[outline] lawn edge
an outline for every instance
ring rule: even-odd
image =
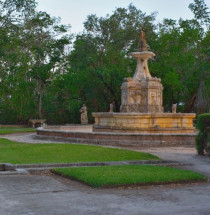
[[[5,133],[0,133],[0,136],[7,135],[20,134],[25,134],[32,133],[36,133],[36,131],[27,131],[29,132],[25,131],[21,131],[19,132]]]
[[[148,187],[148,186],[150,187],[162,185],[176,185],[183,184],[185,185],[199,183],[206,183],[210,182],[210,180],[205,174],[205,179],[192,180],[183,180],[170,182],[166,182],[150,183],[141,183],[133,184],[115,185],[108,185],[100,186],[96,187],[91,185],[91,184],[81,181],[73,177],[65,175],[56,171],[57,170],[51,169],[52,170],[48,170],[55,175],[78,182],[92,188],[97,189],[111,189],[128,188],[145,187],[145,186]]]

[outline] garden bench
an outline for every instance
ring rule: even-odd
[[[34,129],[36,125],[38,122],[41,126],[42,128],[46,120],[42,119],[30,119],[29,122],[32,126]]]

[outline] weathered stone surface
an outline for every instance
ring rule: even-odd
[[[41,127],[43,127],[46,120],[44,119],[30,119],[29,122],[32,126],[34,129],[36,126],[36,124],[40,124]]]
[[[174,114],[170,113],[92,113],[95,119],[95,123],[93,127],[93,131],[115,132],[119,132],[150,133],[194,133],[195,131],[193,124],[193,119],[195,118],[195,114],[186,114],[178,113]]]
[[[121,88],[122,92],[121,103],[121,112],[131,112],[150,113],[159,113],[163,112],[163,108],[162,103],[163,103],[162,96],[163,86],[162,88],[161,80],[157,78],[148,77],[145,79],[143,79],[139,81],[138,80],[128,79],[123,83]]]
[[[152,77],[149,71],[148,64],[148,60],[156,55],[152,52],[148,52],[146,44],[146,39],[144,31],[141,31],[140,36],[140,43],[139,41],[140,46],[138,51],[130,54],[132,57],[137,59],[137,65],[135,73],[132,78],[125,78],[121,88],[122,92],[121,97],[121,107],[120,112],[130,112],[151,113],[159,113],[163,112],[162,99],[162,94],[163,88],[161,83],[161,79]]]
[[[173,104],[172,107],[172,113],[176,113],[177,109],[177,104]]]
[[[80,143],[101,145],[122,146],[152,147],[157,146],[157,147],[168,146],[195,146],[195,133],[187,134],[175,134],[168,133],[162,134],[158,133],[154,134],[142,133],[136,133],[130,132],[132,133],[120,132],[85,132],[60,130],[46,129],[38,129],[37,132],[38,135],[36,137],[37,139],[46,140],[67,141],[73,143]]]
[[[112,102],[110,105],[110,111],[108,112],[112,112],[110,113],[114,112],[114,104]]]
[[[80,110],[81,115],[80,120],[81,118],[81,124],[88,124],[88,123],[87,108],[85,104],[83,104],[82,108]]]
[[[148,60],[156,55],[155,54],[147,50],[146,39],[144,31],[140,32],[140,46],[136,53],[132,51],[131,56],[137,59],[137,66],[133,78],[125,78],[121,88],[122,92],[121,97],[121,102],[120,113],[94,113],[92,114],[95,119],[95,124],[93,127],[93,131],[108,132],[120,132],[127,133],[125,132],[138,133],[194,133],[193,120],[196,115],[194,114],[188,114],[176,113],[176,105],[173,105],[172,112],[174,113],[164,113],[163,102],[163,87],[159,78],[151,76],[148,66]]]

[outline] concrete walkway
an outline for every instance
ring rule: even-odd
[[[0,175],[0,215],[82,215],[86,214],[97,215],[167,215],[209,215],[210,207],[210,183],[206,183],[182,185],[155,186],[120,189],[94,189],[80,183],[52,175]],[[201,172],[210,177],[210,157],[204,157],[196,155],[195,148],[173,147],[167,148],[160,148],[140,149],[136,148],[137,151],[146,151],[155,154],[164,159],[173,160],[191,164],[187,166],[183,166],[183,168],[192,169]],[[13,135],[14,140],[29,139],[29,134],[25,135]]]
[[[146,215],[175,215],[179,214],[184,215],[209,215],[210,205],[210,184],[200,184],[173,186],[165,186],[124,189],[93,189],[79,183],[63,179],[50,176],[0,176],[0,214],[3,215],[82,215],[86,214],[95,215]]]
[[[4,138],[14,141],[26,143],[33,143],[31,144],[36,143],[58,143],[58,141],[56,140],[52,141],[44,140],[38,140],[34,139],[34,136],[36,136],[36,133],[34,132],[32,133],[20,133],[12,134],[4,135],[0,135],[0,138]]]

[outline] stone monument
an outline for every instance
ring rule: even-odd
[[[110,111],[108,112],[113,113],[114,111],[114,103],[113,101],[110,105]]]
[[[80,120],[81,118],[81,124],[84,124],[82,125],[87,124],[88,124],[87,109],[86,105],[84,103],[82,107],[80,110],[81,115]]]
[[[172,113],[176,113],[177,109],[177,104],[173,104],[172,107]]]
[[[146,38],[144,30],[141,30],[138,51],[130,53],[132,57],[137,59],[137,66],[133,78],[125,78],[121,88],[122,91],[121,96],[121,104],[120,113],[115,113],[111,112],[105,113],[94,113],[92,114],[95,119],[95,123],[93,127],[93,131],[110,132],[118,132],[141,133],[194,133],[193,120],[195,118],[195,114],[191,113],[187,114],[181,113],[176,113],[176,107],[173,108],[173,113],[164,113],[162,94],[163,87],[159,78],[151,76],[148,66],[148,60],[156,55],[152,52],[148,51],[146,42]]]
[[[133,78],[125,78],[121,88],[122,92],[121,101],[121,112],[130,112],[151,113],[163,113],[162,98],[162,94],[163,88],[160,79],[156,77],[152,77],[149,71],[148,64],[148,60],[156,55],[154,53],[147,50],[146,39],[144,31],[141,31],[140,36],[139,47],[138,52],[132,52],[131,55],[132,57],[137,59],[137,65],[135,73]]]

